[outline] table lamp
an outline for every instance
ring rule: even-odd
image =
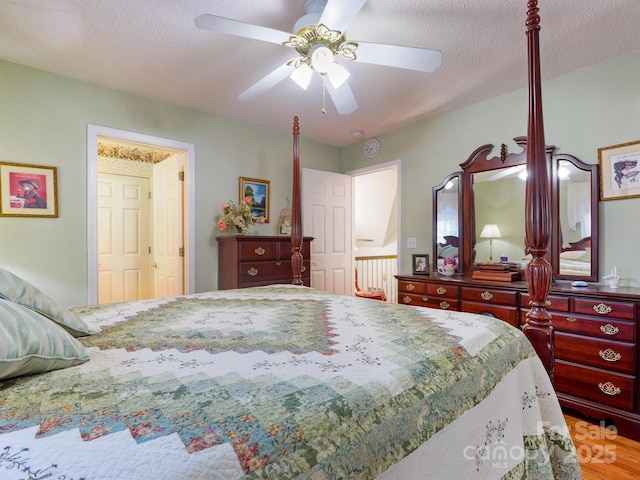
[[[492,242],[493,238],[501,238],[501,234],[497,225],[495,224],[485,224],[480,234],[480,238],[489,238],[489,247],[490,245],[489,259],[488,263],[493,265],[492,248]]]

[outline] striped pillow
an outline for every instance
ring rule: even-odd
[[[90,359],[88,353],[82,344],[63,329],[53,322],[34,311],[15,303],[0,298],[0,366],[0,380],[18,376],[35,374],[65,368],[83,363]]]
[[[98,333],[102,330],[98,328],[91,328],[78,316],[56,302],[43,292],[33,285],[14,274],[4,269],[0,268],[0,297],[16,303],[26,307],[45,316],[60,325],[72,335],[78,337]]]

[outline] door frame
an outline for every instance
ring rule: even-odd
[[[103,137],[177,150],[185,151],[184,202],[184,210],[183,221],[184,225],[185,267],[184,277],[186,294],[194,293],[195,285],[195,175],[195,148],[193,144],[96,125],[88,124],[87,135],[87,242],[88,304],[98,304],[98,218],[97,199],[98,177],[98,138]]]
[[[400,159],[373,165],[346,172],[344,174],[352,177],[369,174],[378,171],[396,167],[397,177],[397,194],[398,198],[397,207],[397,227],[398,237],[396,251],[397,249],[397,268],[400,272],[400,265],[402,265],[402,242],[401,244],[402,234],[401,227],[402,223],[401,214],[402,210],[401,173],[401,160]],[[352,211],[352,231],[355,227],[355,215]],[[352,268],[352,285],[355,285],[355,272]],[[355,236],[352,236],[353,247],[355,245]],[[354,208],[352,203],[352,209]]]

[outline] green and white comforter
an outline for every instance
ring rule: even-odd
[[[290,286],[274,286],[249,289],[220,291],[187,296],[74,309],[88,324],[102,328],[101,333],[80,339],[92,355],[88,363],[57,371],[0,382],[0,479],[290,479],[470,479],[505,478],[580,479],[579,464],[557,400],[542,364],[521,332],[500,321],[478,315],[405,306]]]

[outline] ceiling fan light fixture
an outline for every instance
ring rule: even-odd
[[[334,62],[327,71],[327,75],[331,83],[336,90],[349,78],[350,74],[345,68],[338,64],[339,63]]]
[[[335,62],[334,61],[334,54],[331,49],[326,46],[322,44],[317,44],[312,47],[311,56],[311,64],[313,68],[317,71],[322,74],[326,74]]]
[[[299,67],[294,70],[290,77],[292,79],[305,91],[308,87],[312,78],[313,70],[306,63],[302,63]]]

